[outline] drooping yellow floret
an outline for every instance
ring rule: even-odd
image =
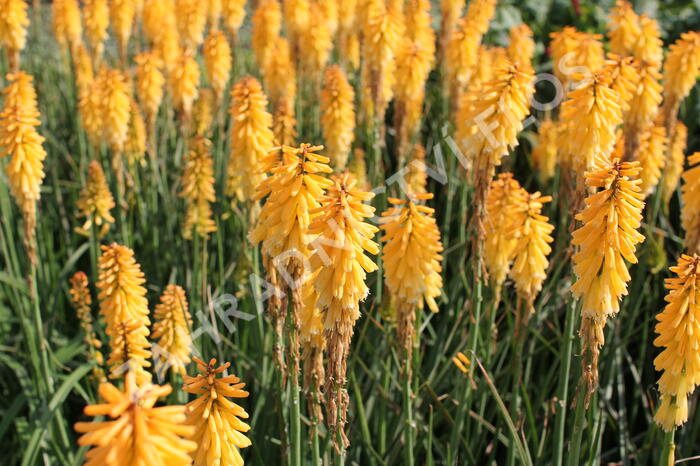
[[[687,142],[687,127],[682,122],[678,122],[675,127],[675,131],[671,137],[669,143],[669,148],[666,163],[666,168],[662,175],[662,192],[664,204],[668,204],[679,183],[683,171],[685,159],[685,153]]]
[[[105,235],[115,220],[109,211],[115,207],[115,202],[107,184],[103,170],[99,162],[93,160],[88,167],[88,173],[86,185],[82,191],[76,205],[79,211],[77,215],[78,218],[85,218],[85,222],[77,231],[82,234],[89,236],[93,224],[100,237]]]
[[[327,421],[334,443],[339,447],[347,446],[347,439],[344,434],[348,404],[348,397],[344,387],[346,383],[346,366],[354,325],[360,314],[359,304],[370,292],[365,282],[366,274],[376,270],[377,266],[365,253],[378,254],[378,245],[371,239],[378,229],[364,220],[374,215],[374,208],[364,203],[373,197],[373,193],[358,190],[355,178],[346,172],[332,178],[333,184],[320,201],[321,206],[309,213],[318,215],[309,227],[309,233],[318,236],[312,245],[315,251],[310,261],[312,269],[318,274],[312,283],[318,295],[318,307],[324,315],[324,323],[328,357],[325,386]]]
[[[517,229],[515,214],[516,210],[525,210],[527,196],[528,194],[513,177],[512,173],[500,173],[497,179],[493,180],[486,200],[485,215],[485,230],[484,261],[489,274],[490,281],[495,290],[495,295],[499,295],[502,284],[508,274],[517,243],[517,239],[513,232]]]
[[[186,52],[194,53],[197,47],[203,42],[207,16],[207,5],[206,1],[194,0],[175,0],[175,13],[177,29],[180,39],[180,44]]]
[[[187,404],[187,424],[194,427],[194,432],[191,437],[198,446],[192,454],[193,466],[223,465],[242,466],[244,463],[239,450],[250,446],[252,441],[244,435],[251,427],[240,419],[248,419],[248,413],[229,398],[246,398],[250,394],[242,389],[246,386],[237,376],[223,374],[231,364],[227,362],[216,368],[216,359],[211,359],[208,364],[197,358],[193,358],[201,374],[195,377],[185,376],[183,390],[199,397]]]
[[[116,38],[122,63],[125,64],[127,56],[128,43],[131,36],[136,13],[135,4],[134,0],[110,0],[109,4],[111,28]]]
[[[169,83],[173,98],[174,105],[182,115],[184,120],[187,120],[191,114],[192,106],[198,95],[198,90],[200,79],[200,70],[198,64],[192,55],[185,53],[178,59],[169,75]]]
[[[610,74],[604,71],[599,73],[595,73],[580,86],[568,93],[567,98],[562,105],[560,118],[564,125],[559,135],[561,151],[564,159],[581,177],[586,170],[593,171],[608,164],[616,139],[616,130],[618,125],[622,123],[622,110],[620,106],[619,94],[610,88]]]
[[[160,298],[160,302],[155,308],[152,338],[157,341],[158,348],[155,369],[156,373],[163,377],[168,369],[175,373],[186,375],[185,367],[191,361],[190,357],[192,342],[189,330],[192,324],[188,308],[188,304],[184,288],[173,284],[167,286]]]
[[[83,19],[85,27],[85,34],[92,53],[93,62],[96,67],[102,55],[104,43],[108,35],[107,28],[109,25],[109,8],[107,0],[85,0],[83,4]]]
[[[547,119],[540,123],[538,134],[537,143],[533,149],[531,155],[534,168],[538,170],[538,174],[541,180],[545,182],[549,180],[554,176],[558,160],[558,135],[560,128],[560,124]]]
[[[355,121],[354,102],[354,91],[342,70],[338,65],[332,65],[326,69],[321,94],[321,124],[327,149],[327,155],[336,169],[341,171],[345,168],[354,138]]]
[[[264,176],[260,171],[262,161],[273,146],[272,117],[267,110],[268,101],[259,82],[254,77],[246,76],[235,84],[231,92],[231,105],[229,111],[233,119],[231,134],[231,150],[227,171],[226,195],[231,196],[236,195],[239,200],[252,200],[258,185]]]
[[[216,200],[214,185],[214,174],[213,161],[211,153],[211,143],[205,136],[198,136],[192,142],[183,164],[182,189],[179,196],[186,199],[186,209],[183,233],[184,239],[191,239],[194,234],[206,239],[210,233],[218,230],[212,218],[211,204]]]
[[[163,96],[163,87],[165,83],[165,78],[161,70],[163,63],[158,53],[154,51],[145,51],[138,55],[135,59],[137,65],[135,70],[136,78],[136,93],[138,97],[140,105],[144,112],[149,128],[154,124]]]
[[[597,385],[599,352],[604,343],[604,328],[609,317],[614,317],[619,311],[620,299],[627,294],[627,283],[631,278],[625,262],[636,263],[635,246],[644,240],[644,236],[638,232],[644,205],[639,176],[641,169],[638,162],[621,162],[617,158],[605,165],[586,173],[586,186],[590,189],[600,189],[585,199],[586,208],[575,217],[584,224],[573,233],[572,244],[580,248],[573,258],[577,280],[572,287],[573,295],[584,298],[581,309],[582,319],[580,334],[582,340],[584,372],[587,382],[589,396]]]
[[[535,50],[535,43],[533,39],[533,33],[529,26],[523,23],[510,29],[509,36],[509,44],[507,50],[507,54],[510,61],[514,63],[519,63],[532,66],[532,61]]]
[[[642,194],[648,196],[653,192],[660,180],[661,176],[661,172],[664,168],[666,163],[666,152],[668,140],[667,140],[665,128],[661,126],[653,123],[644,130],[640,137],[640,140],[637,159],[640,163],[640,167],[642,168],[641,177],[642,182],[640,186]]]
[[[150,355],[148,338],[150,321],[148,316],[149,312],[146,294],[144,275],[134,257],[133,251],[127,247],[113,243],[101,246],[102,252],[98,265],[99,272],[97,286],[99,290],[100,312],[106,322],[106,333],[110,338],[111,356],[108,362],[111,366],[111,378],[120,376],[124,369],[121,365],[126,364],[128,369],[135,372],[137,383],[141,384],[151,380],[151,375],[144,369],[151,364],[146,360]]]
[[[81,42],[82,31],[81,14],[79,4],[77,0],[54,0],[52,4],[53,18],[53,29],[56,39],[64,53],[68,53]]]
[[[617,0],[614,8],[612,8],[609,19],[610,21],[607,27],[610,40],[610,49],[612,53],[622,56],[628,56],[633,55],[634,48],[642,33],[638,15],[634,11],[630,3],[623,0]]]
[[[659,335],[654,341],[655,346],[663,349],[654,361],[655,370],[663,372],[657,383],[661,394],[661,403],[653,419],[668,433],[688,420],[688,400],[700,381],[700,360],[697,349],[700,345],[700,302],[697,298],[700,294],[700,257],[696,254],[689,255],[683,254],[679,259],[678,264],[669,270],[678,276],[665,279],[665,286],[669,291],[665,298],[667,304],[664,309],[656,318],[658,322],[654,331]]]
[[[126,375],[123,392],[109,382],[102,383],[99,388],[99,394],[104,403],[86,406],[84,413],[89,416],[108,416],[111,420],[99,422],[79,422],[75,424],[75,430],[83,435],[77,440],[80,446],[94,446],[86,454],[86,466],[100,466],[110,464],[128,465],[147,464],[167,464],[175,466],[185,466],[192,463],[189,453],[197,448],[196,442],[188,440],[194,431],[192,427],[184,425],[186,417],[185,406],[177,405],[154,407],[158,399],[168,396],[172,391],[169,385],[161,386],[148,384],[139,388],[132,373]]]
[[[252,16],[252,37],[251,41],[257,63],[260,68],[264,69],[269,53],[273,53],[275,42],[280,32],[282,19],[282,15],[280,5],[277,0],[262,0],[259,3]]]
[[[228,82],[232,66],[232,57],[231,48],[225,35],[222,31],[212,31],[204,43],[203,53],[207,77],[207,80],[213,89],[218,101],[222,101]]]
[[[700,158],[700,151],[688,156],[688,168],[683,174],[681,222],[686,234],[685,237],[685,245],[687,250],[693,253],[697,252],[700,253]]]
[[[19,70],[19,57],[20,51],[25,47],[27,33],[26,29],[29,24],[29,20],[27,14],[27,5],[24,0],[0,0],[0,44],[5,51],[7,56],[11,71],[16,72]]]

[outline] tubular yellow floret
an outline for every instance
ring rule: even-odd
[[[245,383],[241,383],[239,378],[232,375],[224,375],[231,363],[227,362],[216,368],[216,359],[211,359],[208,364],[197,358],[193,358],[201,374],[193,377],[185,376],[183,387],[184,392],[195,394],[199,397],[187,404],[187,424],[193,428],[191,438],[196,446],[191,455],[194,466],[206,466],[216,464],[236,466],[242,466],[244,463],[240,453],[240,449],[250,446],[252,441],[244,435],[251,427],[240,419],[248,419],[248,413],[229,398],[246,398],[249,392],[243,390]]]
[[[218,101],[221,102],[228,83],[232,65],[232,59],[231,48],[223,32],[219,31],[212,31],[204,43],[203,53],[207,77],[207,79],[214,91]]]
[[[668,433],[688,420],[688,405],[689,399],[696,387],[700,382],[700,361],[697,354],[697,349],[700,345],[700,303],[696,298],[700,293],[700,257],[696,254],[688,255],[684,254],[679,258],[678,265],[669,268],[677,277],[665,279],[665,286],[668,291],[665,308],[656,318],[658,322],[654,331],[659,335],[654,341],[655,346],[663,349],[654,361],[655,370],[663,372],[658,381],[661,403],[654,417],[655,421]]]
[[[81,192],[76,205],[79,211],[77,215],[78,218],[85,218],[85,222],[77,231],[84,235],[89,236],[92,228],[94,227],[100,237],[105,235],[115,220],[109,211],[115,207],[115,202],[107,184],[103,170],[99,162],[93,160],[88,167],[88,173],[86,185]]]
[[[218,228],[212,218],[211,203],[215,202],[216,198],[214,186],[214,175],[213,160],[211,154],[211,143],[205,136],[197,136],[192,142],[188,154],[184,160],[182,180],[182,189],[179,196],[186,199],[186,210],[183,228],[183,237],[190,240],[195,234],[205,239]]]
[[[157,341],[158,349],[155,355],[155,372],[162,378],[168,369],[173,373],[186,375],[186,365],[191,361],[190,357],[192,342],[189,329],[192,325],[185,291],[181,286],[171,284],[167,286],[160,298],[160,302],[155,308],[152,338]]]
[[[233,123],[231,133],[231,151],[227,168],[226,195],[231,196],[236,195],[240,201],[251,201],[254,197],[256,188],[264,176],[260,171],[262,162],[269,150],[273,148],[272,117],[267,110],[268,101],[259,82],[254,77],[246,76],[235,84],[231,92],[231,104],[229,112],[233,118]]]
[[[168,396],[172,391],[169,385],[163,386],[149,384],[138,387],[133,374],[129,373],[126,377],[123,392],[109,382],[102,383],[99,388],[100,397],[105,403],[86,406],[84,411],[87,416],[108,416],[109,420],[101,422],[77,422],[74,427],[76,431],[83,434],[78,440],[80,446],[93,446],[86,454],[86,466],[97,466],[109,464],[167,464],[175,466],[185,466],[192,463],[189,453],[197,448],[196,442],[188,440],[194,431],[193,427],[184,425],[186,418],[186,407],[177,405],[154,407],[158,399]]]
[[[345,168],[354,138],[355,121],[354,102],[354,92],[341,68],[337,65],[332,65],[326,69],[321,94],[321,124],[327,149],[327,154],[336,170],[341,171]]]
[[[0,34],[0,44],[5,50],[7,56],[11,71],[16,72],[19,70],[20,52],[25,46],[27,33],[26,29],[29,24],[29,20],[27,14],[27,5],[24,0],[0,0]]]

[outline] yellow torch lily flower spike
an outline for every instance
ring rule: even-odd
[[[173,98],[174,105],[180,113],[184,124],[186,125],[190,118],[193,104],[197,97],[199,92],[200,72],[199,65],[191,54],[185,53],[178,59],[169,75],[169,83]]]
[[[688,163],[689,167],[683,174],[681,221],[682,226],[686,233],[685,240],[685,248],[692,253],[696,252],[700,253],[700,151],[688,156]]]
[[[546,119],[540,123],[537,139],[537,144],[533,149],[531,155],[534,168],[538,171],[539,178],[542,182],[546,182],[554,176],[558,160],[558,135],[560,128],[560,123]]]
[[[337,65],[332,65],[326,69],[321,94],[321,123],[323,134],[327,149],[327,155],[336,169],[341,171],[345,168],[354,138],[355,121],[354,102],[354,91],[341,68]]]
[[[185,425],[185,406],[176,405],[170,406],[154,407],[159,398],[167,397],[173,391],[169,385],[164,386],[154,385],[137,386],[133,373],[127,373],[123,392],[110,383],[105,382],[99,386],[99,394],[104,403],[86,406],[84,413],[89,416],[106,416],[110,419],[102,422],[79,422],[75,424],[75,430],[83,435],[77,440],[80,446],[94,446],[86,454],[86,465],[93,466],[112,464],[126,465],[147,464],[164,464],[185,466],[191,464],[190,453],[197,448],[196,442],[188,440],[194,431],[193,427]]]
[[[623,0],[617,0],[614,8],[612,8],[609,18],[608,31],[608,36],[610,39],[610,49],[612,53],[621,56],[628,56],[632,55],[636,44],[642,34],[639,17],[634,11],[630,3]]]
[[[239,450],[251,446],[251,440],[243,434],[250,430],[250,426],[240,419],[248,419],[248,413],[229,398],[246,398],[250,394],[243,390],[245,384],[236,376],[223,374],[231,364],[227,362],[216,368],[216,359],[211,359],[208,364],[197,358],[193,358],[201,374],[193,377],[185,376],[183,390],[199,397],[187,404],[187,424],[194,428],[191,438],[197,446],[192,453],[193,466],[223,465],[242,466],[244,463]]]
[[[83,340],[88,350],[88,361],[96,363],[92,371],[92,375],[96,381],[102,382],[106,379],[102,368],[103,358],[101,351],[102,343],[96,336],[94,328],[91,308],[92,302],[87,275],[83,271],[78,271],[68,280],[71,286],[69,291],[72,303],[84,334]]]
[[[245,6],[246,0],[222,0],[222,17],[224,26],[235,40],[235,38],[239,29],[242,24],[245,17]]]
[[[85,33],[91,52],[93,66],[98,67],[103,52],[104,42],[108,36],[107,29],[109,25],[109,6],[107,0],[85,0],[83,4],[83,17],[85,28]]]
[[[664,67],[663,86],[664,102],[663,107],[664,121],[669,137],[673,137],[679,107],[682,100],[687,96],[694,85],[700,72],[700,31],[684,32],[679,39],[671,46]]]
[[[27,14],[27,3],[23,0],[2,0],[0,3],[0,29],[0,44],[5,51],[10,67],[11,72],[19,72],[20,52],[25,46],[27,33],[26,29],[29,24],[29,20]]]
[[[269,56],[263,71],[263,81],[265,86],[265,90],[270,100],[272,108],[278,109],[280,101],[284,99],[293,103],[295,99],[297,90],[296,85],[296,70],[292,58],[288,40],[283,37],[278,37],[275,43],[275,52]]]
[[[282,14],[280,5],[277,0],[261,0],[254,12],[251,20],[252,24],[252,36],[251,41],[254,51],[257,64],[261,69],[265,69],[265,65],[269,54],[273,49],[276,40],[280,32],[282,20]]]
[[[382,214],[380,228],[385,232],[381,240],[386,243],[383,250],[384,268],[388,289],[396,297],[397,317],[397,339],[404,354],[404,370],[410,374],[412,355],[415,336],[415,325],[416,311],[424,309],[424,302],[433,313],[439,310],[435,299],[440,296],[442,287],[441,253],[443,249],[437,224],[433,216],[435,210],[417,202],[432,199],[433,195],[429,193],[412,195],[408,200],[389,198],[390,208]]]
[[[44,139],[36,129],[40,124],[40,115],[38,110],[36,93],[32,83],[33,77],[21,71],[7,76],[9,83],[3,91],[4,102],[0,118],[0,158],[9,156],[10,160],[5,169],[11,192],[18,206],[24,221],[24,245],[31,263],[37,264],[35,229],[36,225],[37,203],[40,197],[40,188],[45,175],[43,165],[47,154],[43,146]]]
[[[310,261],[312,269],[318,274],[314,280],[313,285],[318,295],[318,307],[324,315],[324,324],[328,358],[325,386],[327,421],[335,445],[339,448],[347,448],[348,442],[343,429],[347,420],[348,396],[345,388],[346,380],[347,360],[355,322],[360,317],[359,302],[368,295],[369,290],[365,283],[366,274],[376,270],[377,266],[365,253],[378,254],[378,245],[371,239],[379,229],[364,221],[374,215],[374,208],[364,203],[373,197],[373,193],[361,191],[357,187],[357,180],[346,172],[334,177],[328,191],[320,200],[320,207],[311,211],[311,215],[319,214],[309,226],[309,234],[318,235],[312,246],[315,252]]]
[[[150,355],[148,338],[150,321],[148,316],[149,312],[146,294],[144,275],[136,261],[132,250],[115,242],[110,245],[101,245],[102,253],[98,265],[99,272],[97,286],[99,290],[100,312],[106,322],[106,333],[110,338],[111,356],[108,362],[111,366],[111,378],[119,377],[123,369],[122,365],[126,363],[128,369],[136,374],[137,383],[142,384],[151,380],[151,375],[144,369],[151,365],[147,360]]]
[[[134,0],[110,0],[110,18],[112,29],[117,41],[122,68],[126,70],[127,62],[127,55],[128,45],[132,32],[136,13]]]
[[[688,420],[688,400],[700,381],[700,361],[696,350],[700,345],[700,302],[697,298],[700,294],[700,257],[696,254],[688,255],[682,254],[677,265],[669,268],[677,276],[665,279],[665,286],[668,291],[665,308],[656,318],[658,322],[655,329],[658,336],[654,341],[654,345],[663,349],[654,361],[655,370],[663,372],[657,383],[661,394],[661,402],[654,417],[655,421],[668,433]]]
[[[582,309],[582,322],[580,332],[583,351],[583,373],[588,386],[587,400],[596,387],[598,379],[598,360],[600,349],[604,343],[604,329],[607,319],[618,314],[621,297],[627,294],[627,282],[631,279],[625,261],[636,263],[635,246],[644,240],[644,236],[638,232],[640,225],[644,204],[640,186],[641,182],[639,162],[622,162],[617,158],[605,165],[586,173],[586,187],[598,190],[585,199],[586,208],[575,217],[584,224],[573,233],[572,244],[580,248],[573,258],[574,270],[578,279],[571,288],[574,296],[583,298]]]
[[[637,153],[637,159],[640,163],[642,169],[641,176],[642,183],[640,185],[641,191],[645,196],[649,196],[655,189],[661,179],[662,171],[666,164],[666,152],[668,140],[666,136],[666,132],[664,127],[653,123],[641,134],[639,147]]]
[[[77,217],[86,219],[84,224],[75,231],[86,236],[90,236],[91,229],[94,227],[99,237],[104,236],[115,221],[114,217],[111,215],[110,210],[115,207],[115,203],[106,180],[102,167],[98,161],[94,160],[88,166],[87,182],[76,204],[79,211]]]
[[[257,186],[264,177],[260,170],[263,159],[273,147],[272,117],[267,110],[268,101],[259,82],[254,77],[246,76],[235,84],[231,92],[231,105],[229,111],[233,119],[231,134],[232,141],[227,173],[226,195],[231,196],[236,195],[240,201],[248,201],[253,199]]]
[[[208,238],[210,233],[217,230],[216,224],[212,218],[211,204],[216,201],[213,159],[211,153],[211,142],[204,136],[200,135],[193,139],[183,165],[182,189],[178,196],[186,199],[185,216],[182,236],[186,239],[192,239],[195,234],[204,239]]]
[[[225,35],[222,31],[212,31],[204,42],[203,53],[206,71],[207,80],[214,91],[216,96],[217,102],[222,102],[229,79],[232,66],[232,57],[231,48]]]
[[[57,0],[52,3],[53,19],[53,29],[56,39],[60,46],[63,53],[68,53],[76,46],[81,43],[82,29],[80,6],[77,0]]]
[[[677,187],[684,169],[685,153],[687,142],[687,127],[680,121],[676,123],[675,131],[670,137],[668,154],[666,162],[666,168],[662,175],[662,193],[665,206],[667,205],[671,198]]]
[[[165,77],[162,72],[163,62],[158,53],[154,51],[144,51],[135,58],[136,66],[135,72],[136,76],[135,89],[140,105],[145,115],[147,125],[150,135],[154,127],[156,118],[162,101],[165,81]]]
[[[186,53],[194,54],[197,48],[203,41],[207,18],[207,2],[196,0],[175,0],[175,13],[177,29],[180,39],[180,44]]]
[[[185,291],[181,286],[171,284],[167,286],[160,298],[160,303],[156,305],[154,316],[155,322],[153,326],[152,338],[157,341],[158,350],[155,355],[156,364],[155,369],[156,373],[162,378],[168,369],[175,373],[186,375],[186,365],[191,361],[190,357],[192,342],[189,330],[192,324]]]

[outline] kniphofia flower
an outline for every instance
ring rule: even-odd
[[[636,90],[630,102],[630,110],[624,115],[625,135],[625,158],[634,159],[639,146],[639,140],[643,131],[655,120],[659,110],[659,106],[662,102],[661,85],[659,81],[661,77],[657,65],[647,62],[641,62],[638,71],[639,78]]]
[[[297,122],[294,115],[294,111],[293,102],[286,98],[282,98],[277,105],[273,117],[273,131],[275,143],[277,145],[294,145],[297,137],[297,133],[296,126]]]
[[[92,302],[87,275],[81,271],[77,271],[69,280],[71,302],[78,318],[84,334],[83,341],[88,351],[88,361],[96,363],[92,371],[93,377],[100,382],[104,380],[104,372],[101,367],[103,363],[103,357],[100,350],[102,343],[96,336],[94,328],[91,307]]]
[[[185,198],[186,203],[185,219],[182,232],[185,239],[191,239],[195,233],[202,238],[208,238],[209,233],[216,231],[217,227],[212,217],[211,205],[216,199],[213,161],[211,153],[211,142],[204,136],[199,135],[193,139],[183,165],[182,188],[179,196]]]
[[[259,67],[264,70],[268,55],[272,49],[280,32],[282,19],[282,15],[280,5],[277,0],[262,0],[259,3],[252,16],[252,34],[251,43],[254,50],[256,60]]]
[[[355,94],[344,73],[338,65],[332,65],[326,69],[321,94],[321,125],[327,149],[327,155],[336,169],[341,171],[345,168],[354,138],[355,121],[354,102]]]
[[[427,167],[425,161],[426,150],[424,146],[420,144],[415,144],[412,151],[412,156],[407,166],[409,170],[406,178],[406,182],[411,192],[417,194],[421,194],[426,193],[428,178]]]
[[[685,231],[685,247],[690,253],[700,252],[700,151],[688,156],[688,163],[689,167],[683,174],[681,221],[682,226]]]
[[[192,106],[198,95],[198,90],[200,79],[200,73],[199,66],[192,55],[185,52],[176,62],[169,75],[169,83],[173,98],[174,105],[183,117],[183,121],[188,121],[191,114]]]
[[[64,53],[68,53],[75,46],[81,43],[82,29],[80,7],[77,0],[56,0],[52,3],[53,19],[53,29],[56,39]]]
[[[153,326],[152,338],[157,341],[157,351],[155,355],[156,365],[154,370],[163,377],[168,368],[173,373],[186,374],[185,366],[191,361],[190,357],[192,342],[189,330],[192,325],[185,291],[181,286],[171,284],[167,286],[160,298],[160,303],[156,305],[154,316],[155,322]]]
[[[662,193],[665,205],[667,205],[677,187],[683,172],[685,157],[685,153],[687,142],[687,127],[682,122],[678,122],[675,127],[675,130],[669,141],[669,148],[666,163],[666,168],[662,175]]]
[[[231,196],[236,195],[239,200],[252,200],[258,185],[265,176],[260,172],[262,160],[273,147],[272,117],[267,110],[268,101],[259,82],[251,76],[246,76],[235,84],[231,92],[231,105],[229,111],[233,119],[231,134],[231,150],[227,171],[226,195]]]
[[[598,190],[585,199],[586,208],[575,217],[584,224],[573,233],[572,244],[580,248],[573,257],[574,269],[577,279],[571,288],[574,296],[583,298],[580,336],[582,340],[584,375],[587,381],[589,397],[597,385],[599,352],[604,343],[604,328],[608,318],[613,317],[619,312],[621,297],[627,294],[627,283],[631,278],[625,262],[636,263],[635,246],[644,240],[644,236],[638,232],[640,226],[644,204],[640,187],[641,181],[639,177],[641,169],[638,162],[622,162],[617,158],[605,165],[586,173],[586,187]]]
[[[538,171],[538,175],[541,181],[546,182],[554,176],[557,164],[558,144],[558,135],[560,124],[548,119],[541,122],[538,130],[537,143],[533,149],[531,155],[534,168]]]
[[[107,0],[85,0],[83,4],[83,19],[85,27],[85,34],[92,53],[93,64],[97,66],[102,55],[104,43],[107,37],[107,28],[109,25],[109,8]]]
[[[636,43],[642,33],[639,21],[639,17],[634,11],[630,3],[623,0],[617,0],[614,8],[611,10],[608,27],[608,35],[610,39],[610,48],[613,53],[622,56],[628,56],[632,55]]]
[[[180,39],[180,44],[187,53],[194,54],[198,46],[203,42],[205,29],[207,18],[207,2],[198,0],[175,0],[175,13],[177,28]]]
[[[218,102],[222,101],[228,82],[232,65],[232,59],[231,48],[225,35],[222,31],[212,31],[204,42],[203,53],[206,71],[207,79],[214,91]]]
[[[115,221],[114,217],[111,215],[110,210],[115,207],[115,203],[106,180],[102,167],[98,161],[94,160],[88,165],[88,173],[86,185],[82,191],[76,204],[79,211],[78,218],[85,218],[85,223],[76,231],[89,237],[92,228],[94,227],[99,236],[106,234],[110,227]]]
[[[125,380],[123,392],[109,382],[102,383],[99,388],[100,397],[105,403],[86,406],[84,413],[89,416],[106,416],[110,419],[100,422],[79,422],[75,424],[75,430],[83,435],[77,440],[80,446],[94,446],[86,454],[86,466],[100,466],[110,464],[128,465],[151,464],[187,465],[192,463],[189,453],[197,448],[196,442],[188,440],[194,431],[192,427],[183,424],[186,420],[185,406],[175,405],[159,407],[154,407],[159,398],[167,397],[172,391],[169,385],[163,386],[149,384],[138,387],[133,373],[128,373]]]
[[[222,0],[222,11],[223,23],[226,29],[235,37],[245,17],[245,6],[246,0]]]
[[[640,184],[641,192],[646,196],[650,195],[654,190],[658,184],[662,175],[662,170],[666,164],[666,152],[668,140],[667,141],[665,127],[652,123],[649,127],[645,129],[640,138],[637,161],[638,160],[642,169],[641,176],[642,183]]]
[[[0,0],[0,44],[5,51],[7,56],[11,71],[15,72],[19,71],[19,64],[20,52],[25,46],[27,33],[26,29],[29,24],[29,20],[27,14],[27,5],[24,0]]]
[[[312,269],[318,274],[312,283],[318,295],[318,307],[324,315],[324,323],[328,357],[325,387],[327,421],[334,443],[340,447],[346,447],[348,442],[344,432],[344,426],[347,418],[348,400],[345,388],[346,381],[347,359],[355,322],[360,316],[359,304],[370,292],[365,282],[366,274],[376,270],[377,266],[365,253],[378,254],[378,245],[371,239],[378,229],[364,220],[374,215],[374,208],[364,203],[373,197],[373,193],[358,190],[356,181],[353,176],[346,172],[333,178],[333,184],[321,199],[319,208],[312,210],[311,214],[319,214],[309,226],[309,234],[318,235],[312,246],[315,252],[310,261]]]
[[[520,24],[511,28],[509,34],[509,44],[507,50],[508,57],[511,62],[518,63],[531,66],[535,50],[535,44],[532,31],[528,25],[524,24]]]
[[[197,446],[192,454],[193,464],[197,466],[203,466],[216,464],[238,466],[244,465],[239,449],[250,446],[252,441],[243,434],[251,428],[242,419],[248,419],[248,413],[230,398],[248,398],[248,392],[243,390],[245,386],[237,376],[223,374],[231,364],[227,362],[216,368],[216,359],[211,359],[208,364],[197,358],[193,358],[201,374],[193,377],[185,376],[183,390],[199,397],[187,404],[187,424],[194,428],[191,438]]]
[[[685,32],[670,48],[664,67],[664,104],[663,109],[664,121],[668,135],[673,135],[676,125],[678,109],[681,101],[687,96],[694,85],[700,72],[700,31]]]
[[[132,30],[136,14],[135,5],[133,0],[110,0],[109,5],[111,27],[117,41],[122,67],[126,66],[128,43],[132,33]]]
[[[136,78],[135,86],[140,105],[145,114],[147,125],[149,129],[153,127],[163,96],[163,87],[165,83],[165,78],[161,70],[164,63],[157,52],[153,51],[145,51],[138,55],[135,59],[137,65],[135,70]]]
[[[665,299],[667,303],[664,309],[656,318],[658,322],[655,329],[658,336],[654,341],[654,345],[663,349],[654,361],[655,370],[663,372],[657,383],[661,394],[661,403],[653,419],[668,433],[688,420],[688,401],[700,380],[700,361],[697,350],[700,345],[700,302],[697,298],[700,294],[700,257],[696,254],[688,255],[682,254],[677,265],[669,268],[677,276],[665,279],[665,286],[668,291]]]
[[[277,109],[281,100],[285,99],[293,103],[296,96],[296,69],[291,54],[288,40],[283,37],[278,37],[275,43],[275,53],[269,56],[263,69],[263,80],[266,92],[273,108]]]

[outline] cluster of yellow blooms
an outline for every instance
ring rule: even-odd
[[[190,356],[192,342],[189,331],[192,323],[188,309],[188,304],[184,289],[177,285],[168,285],[160,298],[160,303],[156,305],[154,314],[155,322],[153,326],[152,338],[157,341],[160,351],[165,352],[165,357],[158,357],[155,368],[157,374],[163,375],[169,367],[173,373],[185,374],[185,366],[191,361]]]
[[[107,184],[103,170],[99,162],[93,161],[89,163],[88,171],[88,175],[85,187],[82,191],[76,205],[79,211],[77,217],[86,219],[84,224],[76,230],[83,235],[90,236],[93,225],[99,236],[104,236],[115,221],[110,212],[115,206],[115,202]]]
[[[355,123],[354,102],[354,92],[341,68],[337,64],[326,68],[321,95],[321,123],[328,156],[333,161],[334,167],[340,170],[345,168],[354,138]]]

